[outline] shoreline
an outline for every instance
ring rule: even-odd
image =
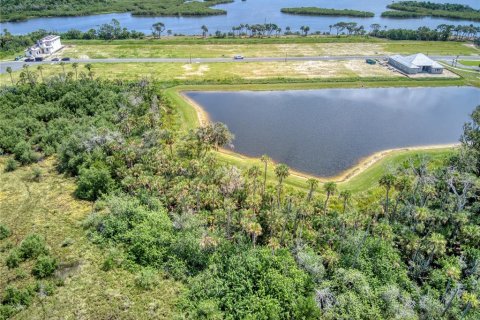
[[[449,144],[421,145],[417,146],[393,148],[379,151],[362,158],[353,166],[342,171],[338,174],[333,176],[317,176],[317,175],[290,168],[291,175],[304,179],[314,178],[322,182],[332,182],[340,183],[347,182],[364,172],[371,167],[385,158],[391,155],[402,152],[443,149],[452,149],[459,146],[461,143],[451,143]],[[187,96],[184,91],[178,91],[179,95],[194,109],[200,126],[205,125],[210,122],[210,118],[207,112],[203,109],[201,105],[197,103]],[[257,161],[261,159],[257,157],[253,157],[223,148],[220,148],[218,152],[225,155],[236,157],[242,159],[247,159]],[[273,159],[271,163],[276,163]]]

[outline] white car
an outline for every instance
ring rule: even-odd
[[[240,60],[244,59],[244,56],[240,55],[235,55],[234,58],[236,60]]]

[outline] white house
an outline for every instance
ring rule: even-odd
[[[26,57],[33,57],[31,58],[38,57],[47,56],[52,54],[57,51],[62,47],[61,45],[60,36],[54,35],[48,35],[40,40],[33,46],[25,50]]]
[[[443,73],[443,66],[423,54],[420,53],[406,56],[397,55],[389,57],[389,64],[407,74],[428,73],[435,74],[439,74]]]

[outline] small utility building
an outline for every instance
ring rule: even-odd
[[[429,73],[434,74],[439,74],[443,73],[443,66],[421,53],[405,56],[397,55],[391,56],[388,60],[389,64],[403,72],[407,74]]]
[[[62,48],[61,47],[60,36],[54,35],[48,35],[40,40],[33,46],[25,50],[26,57],[33,57],[31,58],[38,57],[47,56],[52,54]]]

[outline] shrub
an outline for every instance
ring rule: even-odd
[[[155,270],[151,268],[145,268],[140,271],[135,279],[135,283],[137,287],[145,290],[149,290],[153,289],[157,284],[158,286],[158,279],[157,274]]]
[[[31,258],[37,258],[38,256],[48,254],[48,250],[45,243],[43,238],[36,234],[33,234],[28,236],[24,239],[20,245],[20,257],[24,260]]]
[[[32,163],[38,161],[38,157],[36,153],[33,151],[31,146],[27,142],[23,141],[21,142],[20,142],[14,147],[13,152],[15,159],[21,163],[23,165]]]
[[[6,264],[8,268],[12,269],[18,267],[22,260],[20,252],[17,248],[16,248],[12,250],[6,260]]]
[[[57,262],[55,258],[47,255],[42,255],[37,258],[37,260],[32,270],[32,273],[35,277],[40,278],[44,278],[49,276],[53,274],[55,271],[57,267]]]
[[[81,169],[79,179],[77,189],[75,193],[77,197],[81,199],[93,201],[99,198],[103,194],[107,193],[112,190],[114,185],[114,181],[111,176],[109,170],[105,167],[96,168],[95,167]]]
[[[18,166],[18,162],[12,158],[8,158],[6,162],[5,168],[5,172],[11,172],[16,170]]]
[[[38,166],[37,168],[36,166],[32,168],[31,177],[32,180],[36,182],[39,182],[42,176],[42,171]]]
[[[11,234],[11,232],[9,228],[3,224],[0,224],[0,240],[2,240],[10,236]]]
[[[2,303],[6,305],[19,306],[29,306],[32,301],[33,294],[32,290],[26,288],[24,289],[18,289],[14,287],[10,286],[5,289],[5,293],[3,299],[2,298]]]

